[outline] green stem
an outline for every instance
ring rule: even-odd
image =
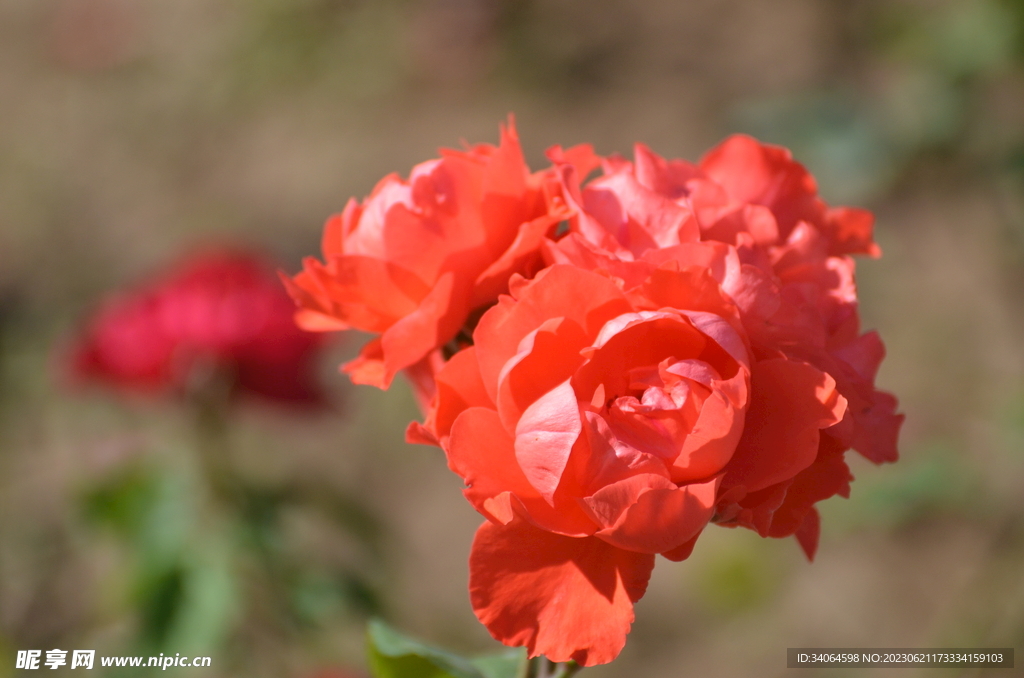
[[[229,450],[228,423],[224,405],[216,401],[198,399],[194,404],[195,418],[196,442],[204,476],[214,497],[217,501],[234,508],[239,505],[242,493],[239,480],[232,467]]]
[[[574,675],[583,668],[574,661],[556,663],[542,656],[529,660],[526,673],[527,678],[569,678]]]
[[[191,401],[194,418],[195,436],[200,465],[213,503],[217,511],[245,528],[246,542],[263,571],[264,585],[275,610],[269,623],[283,634],[290,630],[290,607],[287,592],[282,584],[287,578],[286,568],[272,544],[268,543],[260,516],[254,514],[252,507],[252,491],[235,469],[231,459],[231,443],[228,393],[223,390],[210,388],[193,395]]]

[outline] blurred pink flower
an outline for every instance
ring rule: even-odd
[[[294,324],[294,306],[278,280],[274,266],[258,255],[238,250],[213,250],[190,254],[148,282],[113,293],[101,302],[72,343],[70,370],[77,380],[104,382],[124,391],[185,392],[213,374],[227,376],[233,393],[254,394],[272,400],[303,404],[319,404],[324,397],[313,375],[323,335],[305,332]]]

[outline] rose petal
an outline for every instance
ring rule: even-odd
[[[553,497],[569,458],[573,446],[582,431],[582,425],[575,393],[567,380],[536,400],[524,411],[515,428],[515,456],[529,482],[549,504],[553,504]]]
[[[574,660],[585,667],[611,662],[622,650],[633,618],[633,603],[644,595],[654,562],[654,555],[621,550],[597,538],[571,538],[549,533],[520,522],[504,526],[484,522],[477,532],[470,558],[470,594],[474,612],[495,638],[508,646],[526,646],[530,657],[542,655],[555,662]]]
[[[762,246],[769,246],[777,243],[779,238],[778,227],[774,216],[769,209],[760,205],[746,204],[725,212],[718,216],[717,220],[702,229],[702,237],[707,239],[735,245],[739,245],[737,237],[738,233],[749,233],[755,243]]]
[[[679,487],[659,475],[638,475],[606,486],[584,501],[592,516],[603,528],[594,535],[617,547],[637,552],[660,553],[676,549],[699,533],[711,518],[714,511],[715,495],[720,477],[704,483],[696,483]]]
[[[304,267],[307,272],[321,277],[320,281],[339,319],[363,331],[380,332],[397,319],[414,311],[420,302],[430,291],[428,285],[413,273],[397,264],[363,256],[346,255],[333,258],[328,267],[324,267],[314,260],[307,260]]]
[[[520,341],[550,318],[562,317],[571,320],[584,329],[588,337],[593,337],[608,320],[632,309],[625,297],[612,281],[603,276],[566,265],[554,265],[519,290],[516,303],[506,297],[483,315],[474,333],[474,342],[478,349],[481,376],[491,398],[496,401],[500,373],[508,361],[518,353]]]
[[[841,419],[846,407],[846,400],[837,391],[832,377],[808,364],[781,358],[757,362],[753,367],[751,378],[751,404],[746,416],[744,432],[728,470],[724,486],[744,485],[750,493],[791,478],[812,464],[817,455],[820,429],[833,425]]]
[[[294,317],[296,325],[306,331],[313,332],[326,332],[341,331],[350,329],[349,325],[331,316],[317,311],[306,309],[301,309],[296,311]]]
[[[452,273],[446,273],[441,277],[415,310],[397,321],[382,334],[381,343],[386,370],[383,379],[383,388],[387,388],[396,373],[420,360],[432,350],[447,343],[456,333],[459,325],[465,317],[466,290],[457,288],[455,277]]]
[[[601,165],[601,158],[596,155],[591,144],[578,144],[565,150],[559,144],[548,149],[545,154],[555,165],[566,164],[573,166],[580,180],[585,180],[590,173]]]
[[[464,411],[455,421],[444,447],[450,468],[464,479],[467,486],[464,490],[465,496],[480,513],[492,520],[505,523],[511,520],[515,511],[544,529],[574,536],[585,536],[593,533],[597,528],[573,499],[556,495],[551,506],[529,482],[518,462],[512,438],[506,433],[494,409],[473,407]]]
[[[820,222],[824,208],[817,196],[817,186],[814,179],[801,164],[793,161],[791,153],[783,147],[762,144],[747,135],[734,135],[705,155],[699,163],[700,169],[726,190],[732,201],[764,205],[771,209],[777,220],[781,237],[787,237],[795,224],[801,220]]]
[[[526,409],[539,398],[570,377],[583,360],[579,351],[587,345],[587,338],[581,327],[573,321],[563,318],[552,318],[522,339],[519,353],[506,364],[499,377],[497,409],[507,430],[513,432]]]
[[[633,368],[660,364],[662,360],[672,357],[679,359],[698,357],[710,342],[687,318],[678,313],[644,311],[636,313],[626,313],[609,320],[594,341],[594,349],[588,348],[589,360],[579,368],[573,378],[573,384],[581,395],[588,399],[598,384],[604,384],[609,398],[616,398],[627,394],[630,382],[630,373]]]
[[[672,550],[660,554],[669,560],[676,562],[680,562],[689,558],[702,531],[678,547]]]
[[[583,206],[618,243],[637,256],[647,250],[675,245],[681,242],[695,242],[700,238],[697,222],[688,206],[681,205],[641,185],[628,169],[592,181],[582,192]],[[601,246],[601,240],[593,243]]]
[[[871,331],[859,336],[844,346],[829,351],[832,355],[839,358],[852,368],[860,378],[869,383],[873,383],[880,365],[885,356],[885,348],[877,332]]]
[[[812,508],[807,514],[804,521],[795,534],[800,545],[809,561],[813,561],[818,545],[820,533],[820,515],[816,509]]]
[[[826,217],[826,224],[832,240],[831,254],[836,255],[862,253],[875,258],[880,257],[882,253],[880,248],[873,240],[874,215],[868,210],[846,207],[838,207],[828,210]]]
[[[774,512],[768,536],[779,538],[797,533],[815,503],[836,495],[848,498],[850,489],[849,485],[853,477],[843,458],[844,449],[828,435],[822,435],[819,452],[813,464],[796,475],[788,489],[782,505]]]
[[[425,425],[435,439],[440,440],[448,435],[455,420],[466,408],[477,406],[494,407],[482,382],[476,357],[476,347],[471,346],[458,352],[448,360],[437,374],[435,380],[437,391],[436,404],[427,414]]]
[[[565,474],[572,482],[572,489],[577,496],[588,496],[608,484],[639,474],[653,474],[668,477],[665,460],[649,449],[638,449],[619,438],[605,419],[598,413],[587,410],[584,414],[584,433],[570,458],[569,473]]]
[[[896,461],[898,457],[897,443],[900,429],[905,418],[904,414],[895,414],[898,403],[896,398],[887,392],[875,391],[873,395],[873,402],[866,409],[854,412],[854,416],[858,429],[851,446],[868,459],[877,464]]]
[[[545,215],[521,224],[515,238],[507,250],[476,278],[470,307],[475,308],[491,302],[500,294],[507,292],[509,278],[513,272],[529,270],[531,261],[539,261],[541,243],[558,221],[555,217]]]
[[[380,338],[375,338],[365,344],[356,358],[341,366],[341,371],[349,375],[353,383],[376,386],[380,388],[386,388],[390,381],[387,377],[387,371],[384,361]]]
[[[700,170],[694,164],[680,160],[666,160],[655,153],[645,145],[637,142],[634,146],[634,163],[636,179],[643,186],[672,200],[676,200],[688,194],[687,182],[702,175]]]
[[[683,445],[670,470],[672,480],[678,483],[691,482],[718,473],[732,458],[743,431],[746,402],[739,406],[728,398],[721,389],[716,388],[704,402],[697,419],[685,439]],[[745,369],[742,374],[735,375],[734,380],[746,380],[748,376]]]

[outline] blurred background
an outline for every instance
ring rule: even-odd
[[[4,0],[0,5],[0,676],[13,675],[17,649],[95,649],[101,654],[207,654],[214,667],[178,671],[202,676],[312,676],[331,668],[365,675],[363,624],[374,614],[427,641],[469,654],[497,649],[468,606],[466,558],[478,518],[437,449],[404,444],[403,427],[419,414],[404,383],[387,393],[350,385],[335,369],[361,342],[338,340],[322,358],[322,379],[334,405],[320,414],[281,410],[253,402],[233,408],[224,446],[246,498],[230,506],[210,502],[196,458],[193,419],[174,399],[126,399],[104,389],[68,389],[54,355],[104,293],[145,277],[197,244],[232,241],[262,248],[294,273],[302,256],[318,254],[322,221],[386,175],[435,156],[437,147],[497,140],[498,123],[513,111],[529,161],[539,169],[548,145],[593,142],[600,153],[629,153],[638,140],[665,156],[693,159],[733,131],[789,146],[817,177],[826,201],[872,208],[883,259],[858,263],[864,327],[879,329],[889,349],[878,383],[899,396],[906,418],[897,465],[875,468],[851,452],[852,495],[823,503],[823,536],[816,563],[806,564],[794,540],[762,540],[749,531],[708,529],[687,563],[660,562],[621,659],[585,676],[782,676],[786,647],[1024,647],[1024,3],[1019,0],[194,0]],[[957,670],[890,670],[891,675],[958,675]]]

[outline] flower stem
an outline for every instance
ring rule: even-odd
[[[529,678],[569,678],[574,675],[584,667],[571,660],[567,662],[553,662],[545,657],[540,656],[534,658],[529,661],[529,667],[526,675]]]

